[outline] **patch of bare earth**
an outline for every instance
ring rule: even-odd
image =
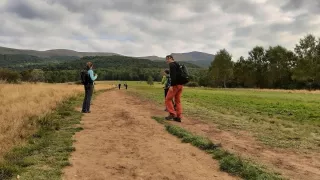
[[[320,152],[311,152],[305,153],[288,149],[274,148],[265,145],[258,141],[248,133],[246,132],[234,130],[226,131],[220,130],[214,123],[201,121],[200,119],[188,117],[184,117],[181,123],[171,122],[193,133],[207,137],[216,143],[221,143],[223,148],[231,152],[239,155],[248,159],[251,159],[257,163],[265,165],[275,172],[279,172],[283,176],[295,180],[320,180]],[[146,102],[144,109],[151,109],[155,115],[167,115],[163,113],[163,107],[157,106],[150,102]]]
[[[174,179],[189,180],[235,179],[235,178],[219,170],[218,164],[207,154],[188,144],[183,144],[176,138],[167,133],[162,125],[151,119],[154,107],[150,106],[145,102],[127,95],[120,91],[109,91],[98,96],[94,102],[91,114],[87,114],[83,117],[82,124],[84,130],[78,133],[74,137],[76,141],[74,144],[76,151],[72,154],[71,161],[72,166],[65,169],[63,179],[70,180],[76,180],[121,179],[125,180],[132,179],[160,179],[165,180]]]

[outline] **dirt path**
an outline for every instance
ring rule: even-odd
[[[106,180],[121,179],[125,180],[134,179],[167,180],[172,179],[191,180],[236,179],[219,170],[218,163],[205,153],[190,145],[181,143],[178,139],[172,136],[165,131],[163,126],[151,119],[153,107],[146,106],[146,102],[141,101],[127,95],[122,91],[109,91],[97,97],[93,104],[91,114],[87,114],[83,117],[82,124],[83,130],[75,135],[76,142],[74,144],[76,151],[72,154],[71,161],[72,166],[65,169],[65,173],[63,179],[70,180]]]

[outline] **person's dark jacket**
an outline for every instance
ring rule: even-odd
[[[173,62],[169,64],[170,72],[171,86],[182,85],[184,84],[180,82],[179,79],[179,67],[178,63],[174,62]]]

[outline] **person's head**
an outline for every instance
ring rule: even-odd
[[[172,55],[167,55],[166,57],[166,61],[168,64],[175,61],[174,60],[174,59]]]
[[[167,69],[165,69],[164,72],[167,76],[168,75],[170,74],[170,71]]]
[[[87,62],[86,67],[88,70],[93,68],[93,66],[92,62]]]

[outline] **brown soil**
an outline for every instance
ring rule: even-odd
[[[183,144],[176,138],[166,132],[163,126],[151,119],[153,115],[156,106],[127,95],[121,91],[109,91],[97,97],[92,107],[92,113],[84,115],[81,126],[85,129],[74,136],[76,141],[74,144],[76,151],[72,154],[71,161],[72,166],[66,168],[63,179],[70,180],[76,180],[121,179],[125,180],[134,179],[160,179],[165,180],[174,179],[189,180],[237,179],[227,174],[220,171],[217,162],[207,154],[196,148],[188,144]]]
[[[215,124],[202,121],[196,118],[188,117],[184,118],[182,123],[171,122],[182,127],[198,135],[201,135],[209,138],[215,143],[221,144],[223,148],[231,152],[251,160],[260,164],[266,165],[271,170],[278,173],[287,178],[295,180],[320,180],[320,152],[305,153],[287,149],[273,148],[265,145],[258,141],[247,132],[235,131],[224,131],[217,128]],[[146,104],[145,108],[153,109],[153,114],[163,114],[163,107],[155,106],[152,102],[147,102],[150,104]]]

